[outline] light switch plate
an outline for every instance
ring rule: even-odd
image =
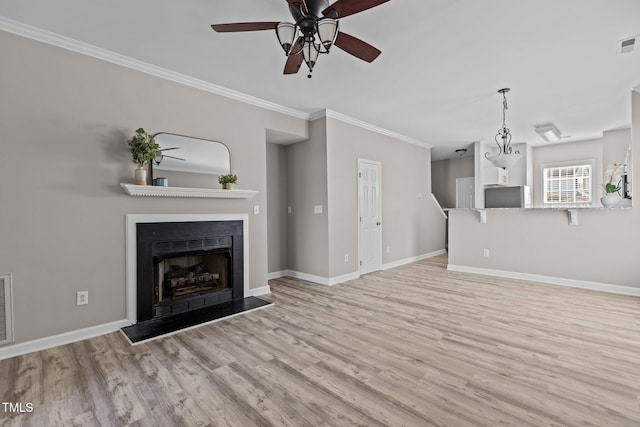
[[[259,205],[254,205],[253,210],[254,215],[259,215],[260,211]]]

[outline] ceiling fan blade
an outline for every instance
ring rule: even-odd
[[[285,68],[284,69],[283,74],[294,74],[298,72],[300,68],[303,61],[303,56],[301,50],[297,54],[289,55],[285,64]],[[294,44],[290,50],[296,49],[299,47],[302,41],[302,37],[299,37]]]
[[[337,47],[354,56],[367,62],[371,62],[374,60],[380,55],[381,51],[369,44],[355,37],[343,32],[339,32],[334,43]]]
[[[307,7],[306,0],[286,0],[289,4],[290,5],[297,4],[295,3],[299,3],[301,4],[301,8],[304,13],[308,13],[308,9]]]
[[[287,59],[283,73],[284,74],[296,74],[299,70],[303,61],[303,57],[302,52],[298,54],[289,56]]]
[[[248,23],[235,23],[217,24],[211,25],[212,29],[218,32],[241,32],[250,31],[271,30],[275,30],[275,29],[279,22],[252,22]]]
[[[390,0],[338,0],[322,11],[322,15],[331,17],[332,12],[333,10],[337,14],[336,19],[342,18],[372,8]]]

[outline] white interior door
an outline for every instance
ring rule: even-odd
[[[381,163],[362,159],[358,159],[358,195],[359,217],[359,236],[360,274],[364,274],[382,269],[382,229],[381,206]]]
[[[456,208],[474,208],[475,182],[475,178],[470,177],[468,178],[460,178],[456,179]]]

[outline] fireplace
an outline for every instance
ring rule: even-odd
[[[136,228],[137,289],[137,322],[156,319],[237,300],[244,299],[244,258],[243,221],[216,221],[137,223]]]

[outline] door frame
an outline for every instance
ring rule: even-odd
[[[357,158],[357,171],[356,175],[357,187],[357,216],[356,221],[358,233],[358,255],[357,262],[359,275],[362,275],[362,265],[361,254],[363,253],[362,248],[362,240],[361,223],[360,219],[361,215],[361,207],[362,191],[360,178],[361,176],[361,165],[366,164],[373,165],[378,167],[379,186],[378,209],[381,224],[378,229],[380,245],[379,262],[379,269],[373,271],[379,271],[383,269],[383,253],[382,230],[383,225],[382,212],[382,162],[361,158]]]

